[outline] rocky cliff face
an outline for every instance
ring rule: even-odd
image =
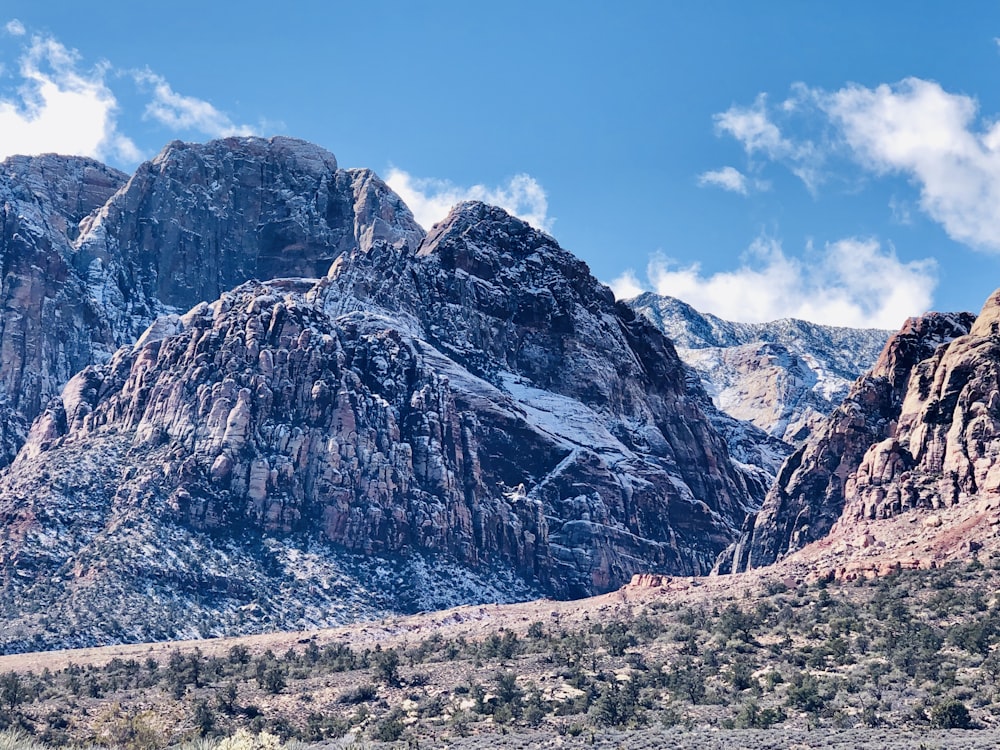
[[[909,509],[946,507],[973,500],[991,500],[1000,497],[1000,304],[1000,290],[989,297],[967,334],[954,339],[917,365],[910,376],[894,431],[868,448],[856,471],[848,479],[845,490],[846,504],[841,523],[893,517]]]
[[[85,281],[75,272],[71,262],[73,241],[78,237],[80,221],[101,206],[124,182],[127,176],[89,159],[48,155],[37,157],[12,157],[0,163],[0,304],[0,325],[0,467],[10,462],[23,442],[29,424],[73,374],[116,347],[102,308],[87,297]]]
[[[844,399],[855,380],[872,366],[891,332],[887,331],[827,326],[790,319],[761,324],[733,323],[695,310],[685,303],[670,297],[647,293],[628,302],[634,309],[647,317],[673,340],[682,359],[697,372],[717,407],[733,418],[749,422],[773,437],[795,446],[802,444],[831,411]]]
[[[106,361],[120,345],[133,342],[157,315],[212,300],[244,281],[289,276],[322,276],[339,253],[381,241],[417,245],[424,234],[400,200],[369,170],[340,170],[333,155],[311,144],[286,138],[249,138],[198,144],[172,143],[151,162],[142,165],[132,178],[91,160],[63,156],[13,157],[0,164],[0,255],[4,277],[0,289],[4,311],[0,329],[0,468],[10,462],[23,442],[28,426],[72,375],[91,363]]]
[[[212,301],[244,281],[291,277],[321,277],[341,253],[379,240],[416,246],[424,234],[401,201],[369,170],[339,170],[335,157],[320,147],[291,138],[233,138],[202,144],[171,143],[155,159],[140,166],[125,186],[83,225],[72,263],[87,278],[94,297],[117,312],[116,331],[121,341],[134,340],[158,313],[188,309],[201,301]]]
[[[939,354],[947,350],[947,343],[969,333],[974,317],[968,313],[954,314],[930,313],[919,318],[910,319],[899,333],[890,338],[871,371],[857,380],[844,400],[801,447],[786,459],[759,512],[749,517],[740,540],[720,562],[720,570],[744,570],[770,564],[782,556],[826,535],[841,516],[850,497],[856,494],[859,468],[874,461],[866,457],[871,449],[896,435],[905,403],[919,390],[920,375]]]
[[[697,404],[708,399],[660,332],[622,305],[555,241],[493,207],[465,203],[425,238],[403,204],[372,173],[337,170],[333,157],[305,144],[240,139],[191,148],[174,144],[82,223],[72,263],[87,279],[86,295],[110,301],[109,330],[123,338],[150,314],[192,301],[190,312],[164,314],[136,341],[76,375],[33,425],[28,441],[0,483],[0,606],[7,649],[322,625],[392,610],[548,595],[573,596],[610,590],[641,571],[705,573],[761,497],[760,485],[733,460]],[[288,277],[219,291],[251,274]],[[191,262],[212,272],[190,273]]]

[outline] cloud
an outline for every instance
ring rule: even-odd
[[[15,154],[34,154],[53,152],[135,161],[140,158],[139,151],[132,140],[118,132],[116,122],[118,103],[105,81],[107,66],[99,65],[88,71],[81,70],[78,53],[68,49],[54,39],[35,36],[28,44],[19,62],[19,72],[22,83],[15,98],[0,98],[0,159]]]
[[[752,244],[740,267],[734,270],[705,275],[698,264],[680,266],[659,254],[653,257],[647,270],[652,291],[681,299],[699,310],[730,320],[745,322],[764,322],[784,318],[798,318],[828,325],[897,329],[907,317],[923,313],[930,308],[937,279],[937,264],[931,259],[906,262],[900,261],[892,248],[885,250],[873,239],[846,239],[827,245],[821,252],[808,247],[805,260],[786,255],[778,242],[761,237]],[[637,281],[633,273],[628,272],[611,284],[613,288],[635,294],[629,283]]]
[[[208,102],[195,97],[178,94],[163,77],[147,69],[133,72],[133,77],[138,84],[152,88],[153,100],[147,104],[144,114],[145,118],[154,120],[172,129],[194,131],[215,138],[221,137],[254,135],[258,130],[252,126],[235,124],[231,119]]]
[[[894,84],[882,84],[873,88],[852,84],[830,92],[796,83],[787,99],[774,107],[762,93],[748,106],[735,105],[714,117],[717,131],[740,141],[753,168],[762,160],[782,164],[800,177],[814,194],[823,182],[837,174],[856,184],[858,166],[864,175],[904,177],[919,189],[919,209],[941,225],[954,240],[982,249],[1000,252],[1000,144],[1000,117],[982,115],[978,101],[969,95],[948,92],[937,82],[911,77]],[[903,200],[894,198],[890,209],[898,221],[909,221]]]
[[[616,299],[622,300],[626,299],[630,299],[637,296],[646,290],[638,278],[633,269],[628,269],[617,278],[608,283],[615,295]]]
[[[164,77],[151,71],[119,71],[106,61],[86,68],[77,52],[48,36],[30,35],[22,23],[16,19],[7,22],[4,28],[12,36],[24,38],[11,92],[0,95],[0,159],[16,154],[30,155],[50,152],[95,157],[130,168],[145,157],[133,139],[120,131],[121,101],[112,87],[131,80],[148,99],[142,119],[167,127],[167,138],[195,133],[199,136],[216,137],[254,134],[259,128],[237,124],[207,101],[176,92]],[[163,133],[145,133],[159,146],[164,139]]]
[[[823,180],[822,168],[825,157],[824,151],[811,139],[787,137],[771,115],[766,94],[759,94],[751,106],[733,105],[727,110],[714,116],[716,131],[720,134],[728,135],[739,141],[750,158],[759,157],[772,161],[785,163],[794,174],[799,177],[810,191],[814,193]],[[780,104],[778,114],[787,119],[801,118],[803,110],[807,111],[813,108],[812,91],[802,86],[793,87],[793,95]]]
[[[993,251],[1000,251],[1000,139],[1000,122],[977,124],[978,104],[972,97],[947,92],[937,83],[916,78],[908,78],[895,85],[881,85],[873,89],[855,85],[848,86],[825,97],[825,110],[838,126],[859,164],[878,175],[892,172],[905,175],[920,186],[920,207],[942,226],[953,239]]]
[[[427,228],[445,218],[453,205],[466,200],[476,200],[498,206],[543,231],[550,231],[555,219],[547,216],[548,206],[546,192],[537,180],[526,174],[517,174],[501,186],[491,187],[479,184],[468,187],[457,186],[449,181],[431,178],[417,178],[400,169],[390,168],[386,182],[406,202],[420,225]]]
[[[727,166],[720,169],[702,173],[698,178],[698,184],[703,187],[708,186],[712,186],[719,187],[725,190],[739,193],[745,195],[748,193],[748,182],[746,176],[738,170],[731,166]]]

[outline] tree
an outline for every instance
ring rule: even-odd
[[[945,729],[969,729],[972,725],[971,717],[967,708],[961,701],[951,698],[934,706],[931,712],[931,722],[934,727]]]
[[[377,648],[374,654],[374,670],[376,679],[390,686],[397,686],[399,683],[399,678],[398,669],[400,661],[398,653],[393,649],[383,650]]]
[[[12,710],[27,698],[27,690],[24,683],[16,672],[10,671],[0,674],[0,702]]]

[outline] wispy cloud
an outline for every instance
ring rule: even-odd
[[[748,193],[748,182],[747,178],[743,173],[731,166],[726,166],[721,169],[703,172],[698,178],[698,184],[703,187],[708,186],[718,187],[728,191],[734,192],[745,195]]]
[[[133,85],[148,99],[142,117],[159,131],[143,133],[156,147],[169,138],[185,137],[208,138],[256,133],[260,128],[238,123],[207,101],[175,91],[164,77],[148,69],[141,71],[121,71],[105,60],[88,67],[77,52],[50,36],[33,34],[16,18],[4,24],[5,31],[22,45],[12,92],[0,98],[0,158],[15,154],[36,154],[49,152],[96,157],[129,168],[145,157],[134,137],[121,131],[122,99],[115,93],[123,85]]]
[[[822,181],[822,167],[825,155],[823,150],[813,140],[787,137],[774,119],[765,94],[760,94],[750,106],[733,105],[727,110],[714,116],[717,133],[728,135],[740,142],[751,159],[761,158],[784,163],[799,177],[811,192],[815,192]],[[791,117],[809,103],[811,91],[799,87],[793,90],[793,96],[781,104],[777,110],[786,117]]]
[[[78,54],[51,38],[35,36],[29,42],[20,58],[18,72],[22,83],[15,98],[0,98],[0,158],[15,154],[32,154],[55,152],[103,158],[115,158],[127,162],[139,160],[139,152],[133,141],[118,131],[116,118],[118,107],[116,98],[106,83],[107,65],[101,64],[88,70],[83,68]],[[14,29],[24,28],[18,23]]]
[[[144,116],[175,130],[195,131],[210,137],[243,136],[256,134],[258,129],[253,126],[234,123],[229,117],[207,101],[175,92],[164,77],[147,69],[134,72],[133,77],[137,83],[152,90],[153,98],[146,106]]]
[[[390,168],[386,182],[409,206],[420,226],[427,228],[445,218],[454,205],[466,200],[476,200],[498,206],[543,231],[550,231],[555,219],[548,216],[548,205],[546,192],[537,180],[526,174],[515,175],[502,185],[491,187],[479,184],[468,187],[458,186],[446,180],[431,178],[417,178],[398,168]]]
[[[776,240],[761,237],[751,245],[740,266],[734,270],[704,274],[699,264],[682,266],[661,255],[652,258],[647,269],[648,285],[654,292],[679,298],[700,310],[730,320],[749,322],[763,322],[784,318],[798,318],[831,325],[897,329],[907,317],[923,313],[930,307],[937,282],[937,264],[931,259],[906,262],[900,260],[892,248],[883,249],[874,239],[849,238],[828,245],[822,250],[807,248],[806,259],[789,257]],[[619,298],[634,296],[644,288],[632,270],[627,272],[610,284]]]

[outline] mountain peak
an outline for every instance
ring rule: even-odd
[[[150,165],[159,167],[186,157],[206,159],[232,157],[236,154],[242,154],[252,158],[267,161],[271,160],[284,162],[296,169],[319,175],[336,171],[339,167],[335,156],[323,147],[304,140],[283,136],[262,137],[256,136],[231,136],[202,143],[177,140],[170,142],[151,160]]]

